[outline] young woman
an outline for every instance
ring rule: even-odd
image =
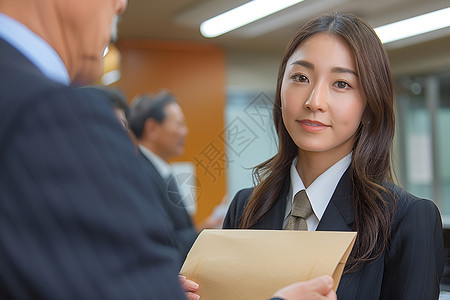
[[[309,201],[313,213],[305,217],[307,230],[334,231],[358,231],[357,239],[337,292],[338,299],[437,299],[444,264],[441,214],[431,201],[415,197],[392,183],[391,164],[391,151],[395,125],[393,103],[393,87],[388,59],[382,45],[373,29],[357,16],[336,14],[311,20],[297,32],[289,44],[282,59],[278,77],[276,97],[273,110],[274,122],[279,138],[279,151],[274,157],[256,167],[254,171],[255,188],[242,190],[234,198],[224,223],[224,228],[283,229],[288,228],[295,195],[304,189],[308,198],[299,201]]]

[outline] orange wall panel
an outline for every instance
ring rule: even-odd
[[[184,111],[189,132],[187,139],[185,154],[173,161],[189,161],[196,165],[197,193],[197,212],[194,220],[198,223],[205,219],[221,201],[226,192],[226,162],[224,142],[221,137],[224,125],[225,79],[225,59],[222,49],[208,44],[181,42],[139,40],[121,40],[117,45],[121,54],[121,70],[122,76],[116,86],[123,90],[130,101],[138,94],[145,92],[155,93],[161,88],[167,89],[173,93]]]

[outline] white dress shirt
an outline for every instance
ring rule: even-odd
[[[165,161],[160,157],[144,146],[140,145],[138,145],[139,148],[146,158],[150,160],[157,170],[158,172],[164,180],[168,180],[170,176],[171,176],[173,175],[173,171],[171,166]]]
[[[319,176],[306,190],[309,199],[314,213],[306,220],[308,228],[308,231],[315,231],[336,188],[336,187],[342,176],[350,165],[351,161],[352,153],[350,153],[332,166]],[[306,189],[298,173],[296,168],[298,157],[294,159],[291,165],[290,172],[291,186],[287,198],[287,202],[283,227],[285,227],[290,216],[295,194],[300,191]]]
[[[56,51],[44,40],[24,25],[16,20],[0,12],[0,37],[9,43],[20,52],[28,59],[47,77],[55,81],[65,85],[70,85],[70,78],[65,65]]]

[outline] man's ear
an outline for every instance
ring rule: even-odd
[[[151,142],[155,141],[157,139],[159,135],[159,131],[160,125],[156,120],[152,119],[148,119],[145,121],[144,128],[144,132],[143,132],[146,138]]]

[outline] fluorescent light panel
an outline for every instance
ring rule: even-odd
[[[417,35],[440,29],[450,26],[450,7],[444,9],[407,19],[382,26],[378,27],[374,29],[379,37],[382,43],[386,44],[387,43]]]
[[[228,11],[203,22],[200,26],[200,30],[202,35],[209,38],[216,37],[243,26],[281,10],[301,2],[304,0],[254,0]]]

